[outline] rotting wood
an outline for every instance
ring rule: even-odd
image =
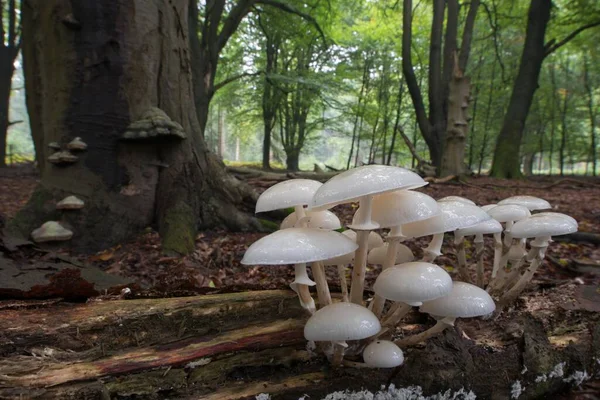
[[[512,383],[520,379],[527,388],[521,399],[533,399],[564,389],[568,385],[559,378],[546,385],[534,385],[537,374],[547,373],[560,361],[566,362],[565,375],[586,369],[589,375],[595,373],[595,358],[600,357],[600,330],[592,314],[588,314],[589,329],[569,330],[563,337],[554,330],[552,343],[540,323],[526,314],[499,321],[458,321],[458,329],[449,329],[423,346],[405,349],[406,363],[399,370],[331,369],[323,357],[307,351],[302,329],[306,316],[292,291],[261,291],[177,298],[95,301],[84,304],[50,304],[42,308],[0,308],[0,352],[0,399],[34,398],[53,399],[122,398],[153,399],[161,398],[224,399],[250,398],[264,392],[276,398],[298,398],[305,394],[317,399],[334,390],[367,388],[373,391],[389,381],[398,387],[421,385],[426,394],[464,387],[475,392],[479,398],[509,398]],[[465,339],[463,331],[480,342]],[[524,359],[529,372],[522,375]]]

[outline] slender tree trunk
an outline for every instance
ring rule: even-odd
[[[521,176],[520,165],[520,149],[525,123],[538,82],[538,78],[545,55],[544,36],[549,19],[552,4],[551,0],[531,0],[528,16],[528,20],[526,32],[526,37],[518,72],[514,85],[510,101],[496,145],[491,173],[492,176],[503,178],[517,178]]]
[[[354,122],[353,127],[353,132],[351,146],[347,161],[346,169],[350,169],[350,165],[352,158],[354,150],[355,143],[358,135],[360,137],[360,130],[358,129],[359,123],[360,118],[362,126],[362,119],[364,115],[365,106],[363,104],[365,90],[369,91],[368,90],[369,83],[370,59],[367,55],[367,57],[364,64],[363,71],[361,87],[357,103],[357,111]],[[358,154],[358,147],[357,152]]]
[[[564,65],[565,71],[565,86],[563,102],[560,112],[561,112],[561,138],[559,150],[559,157],[560,175],[563,176],[564,172],[566,154],[567,136],[567,117],[570,95],[569,81],[570,77],[569,64],[568,57]]]
[[[549,175],[552,175],[553,165],[554,150],[555,134],[556,127],[555,120],[556,100],[557,90],[555,72],[554,67],[556,66],[552,65],[550,67],[550,75],[552,92],[551,105],[550,117],[551,127],[550,144],[549,155]]]
[[[404,81],[401,78],[398,92],[397,101],[396,113],[393,131],[392,138],[387,158],[386,164],[389,165],[391,164],[391,158],[395,148],[396,139],[399,129],[401,129],[400,125],[400,121],[403,99]]]
[[[590,122],[590,160],[592,164],[592,175],[597,176],[597,160],[596,117],[596,111],[593,93],[593,86],[590,81],[588,60],[586,56],[584,59],[584,84],[588,99],[587,103]]]
[[[27,235],[45,221],[61,219],[63,224],[75,233],[69,245],[79,251],[96,251],[119,243],[150,225],[157,226],[166,252],[187,253],[194,249],[197,229],[219,226],[232,229],[259,228],[259,223],[240,210],[251,208],[256,197],[226,173],[223,165],[207,147],[195,113],[187,22],[188,0],[173,0],[168,4],[162,1],[134,0],[127,2],[111,2],[54,0],[23,3],[24,59],[28,108],[34,140],[41,143],[58,142],[64,145],[78,135],[88,146],[87,151],[78,153],[76,163],[58,166],[49,162],[47,152],[43,152],[41,183],[28,204],[12,222],[11,228]],[[76,195],[85,201],[85,208],[75,213],[61,214],[52,205],[68,195]],[[70,15],[78,25],[56,23],[56,15]]]
[[[225,113],[221,106],[217,107],[218,118],[217,151],[217,155],[222,159],[224,158],[225,146]]]
[[[11,86],[14,69],[14,63],[19,51],[15,44],[11,45],[5,45],[4,43],[0,43],[0,167],[4,167],[6,164],[6,150],[8,129],[10,125],[9,116],[10,102]]]

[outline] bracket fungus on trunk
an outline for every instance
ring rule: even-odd
[[[88,146],[80,137],[76,137],[70,142],[66,146],[68,150],[75,151],[84,151],[86,150]]]
[[[123,134],[121,139],[126,140],[146,140],[161,137],[167,138],[169,137],[177,139],[186,139],[186,135],[182,126],[178,123],[174,121],[162,110],[156,107],[152,107],[144,113],[140,119],[131,123]]]
[[[59,222],[55,221],[48,221],[38,228],[34,230],[31,234],[32,239],[37,243],[51,242],[56,241],[66,241],[70,240],[74,233],[68,229],[64,228]]]
[[[69,196],[57,203],[56,208],[56,209],[61,210],[73,210],[85,208],[84,207],[85,204],[84,201],[80,199],[75,196]]]
[[[78,157],[74,155],[68,150],[59,151],[54,153],[48,157],[48,161],[53,164],[58,165],[67,165],[72,164],[78,161]]]

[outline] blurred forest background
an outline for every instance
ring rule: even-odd
[[[532,18],[527,19],[530,8],[536,12],[533,23],[545,24],[545,40],[538,82],[520,138],[520,148],[504,150],[516,158],[525,174],[577,174],[596,175],[598,171],[598,121],[600,114],[600,60],[599,37],[600,3],[594,0],[552,1],[549,20],[544,22],[543,11],[532,9],[544,2],[486,0],[460,4],[448,0],[447,18],[435,11],[445,1],[330,1],[294,2],[292,12],[264,1],[243,19],[221,54],[205,135],[209,147],[229,164],[251,164],[264,167],[310,170],[329,167],[343,169],[366,163],[379,163],[411,167],[432,159],[425,124],[419,122],[419,112],[427,112],[428,122],[434,122],[437,107],[429,91],[439,90],[438,76],[448,82],[453,56],[444,45],[458,38],[461,58],[466,41],[470,41],[470,52],[463,73],[471,79],[466,138],[462,142],[464,165],[477,174],[489,173],[502,127],[514,117],[509,114],[513,90],[519,85],[520,67],[536,54],[524,47]],[[18,29],[19,8],[15,1],[2,1],[4,43],[0,50],[2,82],[11,74],[9,117],[6,124],[6,164],[35,159],[25,102],[26,96],[22,61],[17,52],[20,41]],[[402,49],[403,25],[412,22],[410,49]],[[410,51],[412,65],[403,64],[403,51]],[[475,8],[471,38],[468,31],[471,8]],[[535,72],[525,71],[529,74],[524,78],[536,84]],[[403,8],[411,11],[410,19],[403,22]],[[513,177],[510,173],[500,171],[496,176]],[[14,75],[8,65],[14,65]]]

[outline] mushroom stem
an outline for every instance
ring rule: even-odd
[[[356,251],[351,283],[350,298],[351,303],[362,305],[363,301],[364,281],[366,272],[366,268],[368,244],[368,237],[370,232],[367,230],[357,230],[357,240],[358,248]]]
[[[400,239],[399,237],[392,237],[388,239],[388,246],[386,254],[386,257],[382,266],[382,271],[387,269],[393,266],[395,262],[398,246]],[[378,295],[375,295],[372,305],[372,312],[379,318],[383,310],[385,303],[385,298]]]
[[[313,299],[310,294],[309,285],[305,284],[307,282],[311,282],[308,276],[305,263],[299,263],[295,265],[295,280],[290,286],[298,295],[300,302],[301,306],[305,309],[311,314],[312,314],[316,311],[316,307]],[[296,283],[298,282],[306,282],[305,283]]]
[[[537,239],[531,242],[532,249],[535,249],[535,255],[530,265],[522,276],[518,280],[515,285],[502,295],[499,302],[502,305],[506,305],[514,301],[521,293],[532,278],[544,259],[546,250],[548,246],[548,241],[542,240],[537,240],[540,238],[535,238]]]
[[[465,245],[464,240],[464,236],[458,235],[455,231],[455,244],[457,247],[458,271],[460,277],[464,282],[471,283],[471,280],[468,272],[466,258]]]
[[[320,308],[322,308],[332,303],[329,289],[326,277],[324,265],[321,261],[317,261],[312,263],[312,269],[313,277],[316,283],[318,299]]]
[[[423,261],[428,262],[433,262],[437,257],[441,255],[441,247],[443,243],[444,233],[437,233],[439,234],[434,234],[427,248],[424,249],[424,253]]]
[[[520,240],[513,240],[510,246],[503,253],[500,259],[499,266],[499,270],[495,276],[491,280],[488,286],[487,292],[492,293],[496,293],[502,289],[504,282],[506,282],[507,276],[512,270],[512,264],[510,269],[508,265],[509,257],[512,247],[520,246]]]
[[[483,235],[481,234],[477,234],[474,241],[475,243],[475,257],[477,260],[477,275],[476,280],[477,286],[484,288],[484,265],[483,260],[485,248],[484,246]]]
[[[500,261],[502,253],[502,249],[503,247],[502,242],[501,233],[495,233],[494,236],[495,243],[494,246],[494,259],[492,273],[491,278],[495,278],[498,271],[500,265]]]
[[[505,292],[508,288],[513,286],[524,271],[523,263],[526,258],[524,257],[513,265],[512,264],[510,272],[504,275],[502,280],[498,282],[497,287],[496,293],[501,293]]]
[[[342,365],[345,349],[347,345],[345,341],[341,341],[339,342],[334,342],[333,345],[333,354],[331,362],[333,366],[338,367]]]
[[[297,205],[296,207],[295,205],[296,220],[299,221],[303,218],[306,217],[306,212],[303,206],[301,205]]]
[[[394,303],[398,306],[389,314],[384,318],[382,322],[382,326],[388,327],[392,327],[396,325],[405,315],[409,313],[412,308],[410,305],[403,303]]]
[[[345,265],[341,264],[339,264],[338,266],[337,264],[337,269],[339,277],[342,296],[344,302],[348,302],[349,300],[348,295],[348,291],[346,275],[346,269]]]
[[[402,339],[396,340],[394,343],[400,347],[404,347],[418,344],[442,332],[449,327],[453,325],[455,318],[444,318],[437,321],[435,325],[427,330],[419,334],[410,336]]]

